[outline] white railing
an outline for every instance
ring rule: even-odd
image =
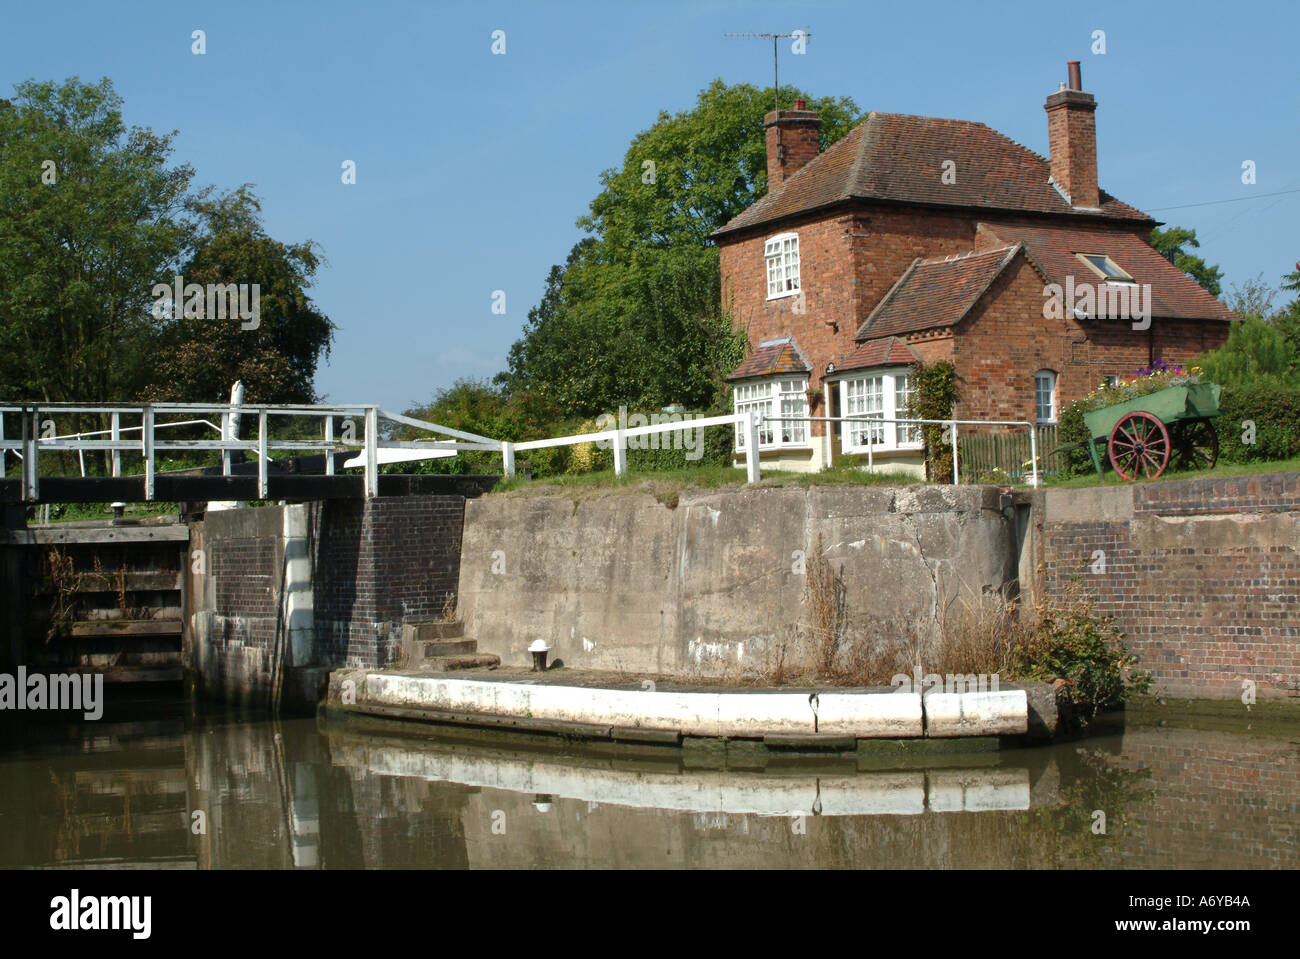
[[[39,500],[39,458],[42,452],[57,451],[104,451],[111,452],[111,476],[121,477],[121,453],[137,453],[143,458],[145,499],[153,501],[159,451],[221,451],[222,475],[231,476],[231,453],[241,451],[257,455],[259,498],[267,498],[270,453],[282,451],[325,453],[325,475],[335,475],[333,453],[355,448],[364,452],[363,486],[366,497],[378,495],[379,449],[439,451],[501,451],[497,440],[382,410],[376,405],[249,405],[164,403],[103,405],[51,404],[0,405],[0,476],[6,472],[7,456],[11,451],[22,461],[21,490],[23,502]],[[320,419],[321,437],[306,439],[272,439],[268,424],[272,417]],[[54,417],[81,415],[108,417],[108,430],[86,431],[60,436],[55,432]],[[159,440],[158,431],[184,425],[216,426],[208,420],[221,418],[220,439]],[[379,437],[380,420],[446,436],[451,439],[392,440]],[[231,424],[244,416],[257,421],[255,439],[238,439]],[[6,415],[11,423],[15,415],[21,419],[21,436],[10,438],[5,429]],[[156,422],[159,415],[195,417],[185,422]],[[362,439],[355,438],[355,422],[359,419],[365,424]],[[335,436],[335,420],[346,423],[342,436]],[[139,417],[139,425],[123,425],[123,419]],[[140,432],[140,439],[126,439],[122,434]],[[87,439],[107,435],[109,439]]]
[[[622,477],[627,475],[627,440],[632,437],[699,429],[715,426],[726,426],[733,430],[738,425],[745,427],[745,447],[747,482],[758,482],[761,477],[758,443],[759,419],[748,413],[729,414],[612,430],[521,442],[502,442],[500,446],[503,458],[504,472],[507,477],[515,476],[515,452],[533,449],[605,442],[611,444],[614,456],[615,475]]]
[[[1036,424],[1025,421],[1006,421],[904,418],[889,418],[866,414],[853,414],[839,417],[764,417],[763,422],[814,422],[843,423],[848,422],[873,424],[886,423],[913,425],[936,425],[949,428],[953,463],[953,485],[960,483],[958,445],[959,426],[986,426],[1025,427],[1029,430],[1031,455],[1031,486],[1037,489],[1039,482]],[[868,429],[865,434],[869,470],[874,470],[874,445],[872,441],[872,431]],[[898,448],[890,447],[889,452]]]
[[[121,477],[121,453],[137,453],[143,458],[145,499],[153,501],[159,451],[220,451],[222,476],[231,476],[231,452],[242,451],[257,456],[259,498],[266,499],[271,453],[284,451],[324,453],[324,475],[335,475],[334,452],[356,450],[363,455],[364,492],[367,497],[378,495],[379,450],[402,450],[447,455],[467,451],[499,452],[507,478],[515,475],[515,453],[526,450],[604,442],[613,447],[615,475],[626,476],[629,438],[718,427],[743,428],[747,481],[754,484],[761,478],[759,432],[762,423],[801,422],[936,425],[950,428],[953,459],[953,483],[959,483],[958,432],[961,426],[1025,427],[1030,433],[1033,487],[1039,486],[1035,425],[1025,421],[891,418],[861,414],[837,417],[768,417],[745,412],[520,442],[502,441],[383,410],[376,405],[249,405],[157,403],[135,405],[29,404],[0,406],[0,476],[4,475],[9,451],[22,460],[21,494],[25,503],[39,499],[39,457],[44,451],[77,451],[84,472],[85,451],[111,451],[111,476]],[[320,438],[272,439],[268,424],[272,417],[317,419],[321,422]],[[108,417],[110,428],[57,435],[50,418],[71,414]],[[379,437],[380,420],[438,434],[448,439],[393,440]],[[160,440],[159,431],[198,424],[220,431],[219,439]],[[244,415],[257,422],[255,439],[237,439],[235,425]],[[9,438],[5,429],[6,415],[21,417],[21,437]],[[869,430],[865,431],[869,470],[874,468],[874,447]],[[192,417],[178,422],[157,422],[158,415]],[[365,423],[361,439],[355,437],[355,420]],[[345,421],[343,435],[335,436],[335,420]],[[139,425],[123,425],[123,417],[140,419]],[[140,432],[140,439],[126,439],[124,434]],[[220,428],[210,420],[220,418]]]

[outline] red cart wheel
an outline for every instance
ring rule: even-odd
[[[1219,444],[1216,430],[1209,420],[1202,419],[1183,422],[1173,438],[1176,456],[1174,465],[1179,469],[1211,469],[1216,464]]]
[[[1109,459],[1117,474],[1126,480],[1159,478],[1169,463],[1171,451],[1171,444],[1168,431],[1162,421],[1154,415],[1141,411],[1127,414],[1116,423],[1109,440]]]

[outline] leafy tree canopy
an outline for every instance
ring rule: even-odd
[[[150,310],[152,286],[180,260],[191,226],[184,204],[193,172],[188,165],[168,166],[174,133],[160,137],[146,128],[126,128],[121,117],[121,100],[106,78],[92,85],[73,78],[61,84],[31,81],[17,84],[14,97],[0,105],[0,395],[10,399],[105,402],[130,396],[151,366],[141,344],[154,323]]]
[[[322,261],[317,246],[310,240],[288,245],[267,235],[260,218],[261,205],[249,184],[212,198],[210,190],[192,200],[191,207],[201,224],[181,273],[186,284],[257,284],[259,312],[255,328],[236,319],[171,317],[156,331],[151,347],[158,359],[156,372],[141,395],[154,400],[224,402],[234,381],[244,382],[246,402],[311,403],[317,399],[313,382],[318,362],[328,356],[335,326],[315,305],[306,291]]]
[[[694,108],[674,114],[662,112],[654,124],[634,138],[620,166],[601,174],[602,189],[578,223],[589,234],[570,251],[565,265],[552,267],[541,303],[530,312],[522,339],[511,347],[508,370],[497,378],[509,391],[524,389],[553,404],[563,416],[590,416],[625,405],[646,410],[676,402],[698,410],[717,403],[722,379],[743,357],[744,339],[735,333],[720,301],[719,251],[708,242],[709,235],[766,193],[766,152],[762,121],[772,102],[772,92],[746,84],[729,86],[717,79],[699,95]],[[861,112],[850,98],[814,98],[792,87],[781,88],[783,105],[800,96],[821,115],[823,148],[835,142],[860,120]]]
[[[1208,265],[1203,258],[1186,251],[1200,247],[1194,230],[1174,226],[1167,229],[1154,228],[1149,239],[1151,246],[1169,258],[1172,253],[1172,261],[1176,267],[1201,285],[1214,296],[1220,296],[1223,273],[1217,265]]]
[[[268,236],[261,223],[259,202],[249,186],[213,197],[211,188],[192,193],[193,170],[187,165],[169,165],[173,136],[123,124],[121,99],[107,78],[91,85],[74,77],[62,83],[28,81],[17,85],[12,100],[0,100],[0,399],[105,403],[133,398],[202,402],[225,400],[234,379],[243,379],[249,401],[302,402],[314,400],[313,379],[318,361],[328,353],[334,327],[304,292],[321,261],[314,243],[285,244]],[[176,319],[158,314],[153,289],[180,274],[186,283],[260,286],[260,321],[256,329],[241,329],[238,319]]]

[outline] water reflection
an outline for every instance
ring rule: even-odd
[[[528,751],[496,745],[440,744],[411,736],[320,727],[314,720],[207,719],[150,716],[113,722],[27,728],[0,751],[0,866],[124,867],[221,869],[602,867],[625,868],[974,868],[1147,867],[1296,868],[1300,751],[1288,738],[1151,727],[1055,748],[956,757],[926,766],[858,769],[856,763],[729,771],[683,768],[680,753],[659,761]],[[1106,813],[1106,833],[1094,832],[1097,810]]]

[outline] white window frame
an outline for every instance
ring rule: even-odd
[[[1077,258],[1087,266],[1092,272],[1101,277],[1108,283],[1119,285],[1136,285],[1134,279],[1108,255],[1100,253],[1088,253],[1080,252],[1075,254]],[[1117,276],[1111,276],[1091,261],[1088,257],[1096,257],[1104,260],[1106,265],[1121,275]]]
[[[801,290],[801,267],[799,250],[798,233],[788,232],[765,239],[764,250],[765,275],[768,300],[798,295]]]
[[[868,370],[839,379],[841,415],[874,415],[885,420],[908,418],[907,409],[898,401],[915,391],[908,366]],[[870,449],[874,452],[921,450],[920,426],[885,422],[868,426],[859,421],[844,421],[841,431],[841,449],[844,454],[866,453],[868,449],[867,436],[871,435]]]
[[[782,376],[737,383],[733,388],[733,411],[738,414],[751,410],[761,414],[762,420],[759,425],[759,450],[786,449],[810,449],[809,424],[806,420],[775,422],[774,417],[806,417],[808,413],[808,378],[804,376]],[[744,423],[736,423],[736,452],[744,452],[746,439]]]
[[[1038,425],[1054,425],[1058,422],[1059,406],[1057,397],[1058,375],[1055,371],[1048,369],[1043,369],[1035,372],[1034,377],[1035,420]],[[1049,390],[1048,395],[1050,411],[1050,418],[1043,418],[1041,414],[1042,410],[1041,397],[1042,393],[1041,383],[1046,380],[1049,384]]]

